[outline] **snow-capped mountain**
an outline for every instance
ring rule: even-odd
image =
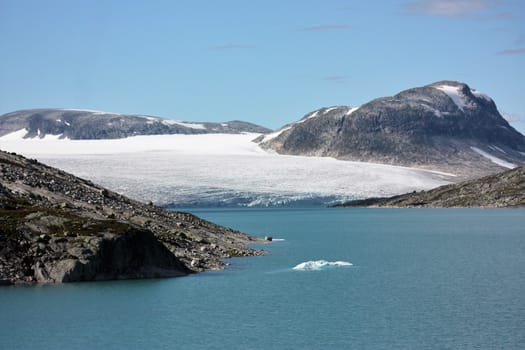
[[[495,103],[490,97],[462,83],[450,81],[441,81],[424,87],[409,89],[391,97],[378,98],[360,107],[341,106],[321,109],[310,113],[296,123],[287,125],[275,132],[262,136],[257,140],[263,148],[273,150],[281,154],[316,156],[331,156],[339,159],[400,165],[444,171],[470,177],[493,173],[525,163],[525,137],[510,126],[498,111]]]
[[[151,116],[118,114],[98,111],[69,109],[34,109],[17,111],[0,116],[0,137],[18,131],[24,133],[23,138],[44,138],[49,134],[59,138],[78,139],[113,139],[139,135],[182,134],[230,133],[252,132],[261,133],[269,132],[269,129],[248,122],[232,121],[220,123],[200,122],[185,122]]]

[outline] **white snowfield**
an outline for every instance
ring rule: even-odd
[[[44,138],[22,139],[26,132],[22,130],[0,138],[0,149],[19,153],[59,168],[141,201],[151,200],[158,205],[175,204],[179,206],[229,206],[310,205],[326,204],[344,200],[376,196],[388,196],[413,191],[433,188],[447,183],[447,174],[394,166],[336,160],[331,158],[291,156],[279,155],[267,152],[251,141],[260,134],[223,134],[139,136],[112,140],[77,140],[63,139],[50,135]]]

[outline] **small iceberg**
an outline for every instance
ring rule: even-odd
[[[324,269],[328,268],[339,267],[348,267],[353,266],[353,264],[349,262],[343,261],[337,261],[333,262],[322,260],[317,260],[315,261],[309,261],[301,263],[292,268],[294,269],[292,270],[309,271],[315,271]]]

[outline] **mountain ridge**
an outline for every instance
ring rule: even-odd
[[[78,140],[83,139],[112,139],[143,135],[180,134],[231,133],[255,132],[260,133],[266,133],[272,130],[252,123],[235,120],[221,123],[207,122],[187,122],[146,115],[131,115],[89,110],[67,109],[34,109],[14,111],[0,116],[0,137],[22,130],[26,130],[24,138],[32,138],[36,137],[43,138],[49,135]]]
[[[345,160],[372,162],[429,169],[453,173],[469,178],[498,172],[504,169],[505,165],[514,166],[525,164],[525,137],[514,129],[498,112],[495,102],[488,96],[463,83],[452,81],[441,81],[421,87],[405,90],[393,96],[377,98],[359,107],[341,106],[322,108],[307,114],[297,122],[289,124],[274,132],[255,139],[261,147],[282,154],[314,156],[327,156]]]

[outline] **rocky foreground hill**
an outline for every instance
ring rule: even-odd
[[[391,207],[492,207],[496,208],[507,207],[525,207],[525,165],[520,167],[500,173],[473,180],[460,183],[442,186],[432,190],[417,192],[386,198],[373,198],[349,202],[342,205],[348,207],[354,206]]]
[[[0,284],[25,283],[42,283],[181,276],[193,272],[220,268],[225,264],[221,259],[238,256],[260,255],[260,251],[248,248],[246,244],[262,242],[261,240],[230,229],[219,226],[187,213],[166,211],[150,205],[134,201],[84,180],[24,157],[0,151]]]
[[[463,178],[472,178],[494,173],[525,163],[525,137],[510,126],[498,111],[496,105],[492,99],[462,83],[450,81],[442,81],[426,86],[407,90],[391,97],[378,98],[357,108],[345,106],[323,108],[308,114],[298,122],[288,125],[273,133],[260,137],[257,141],[264,148],[274,150],[282,154],[317,156],[328,156],[346,160],[373,162],[430,169],[456,174]]]
[[[122,138],[139,135],[184,134],[225,133],[240,133],[244,132],[265,133],[271,131],[261,126],[241,121],[232,121],[220,123],[202,122],[183,122],[151,116],[118,114],[98,111],[67,109],[32,109],[13,112],[0,116],[0,137],[17,131],[24,130],[22,137],[26,138],[43,137],[47,135],[56,135],[60,138],[79,139],[111,139]]]

